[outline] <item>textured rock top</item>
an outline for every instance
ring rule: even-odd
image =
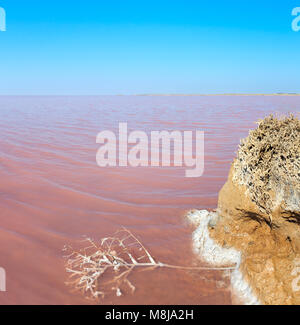
[[[245,185],[247,189],[247,194],[263,213],[272,214],[277,208],[281,208],[283,211],[295,213],[300,211],[300,120],[292,115],[282,118],[278,118],[271,115],[258,122],[258,127],[254,130],[250,131],[248,137],[241,141],[234,165],[233,181],[241,185]]]

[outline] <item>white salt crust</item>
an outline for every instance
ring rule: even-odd
[[[197,227],[193,234],[193,245],[195,253],[208,263],[215,266],[236,265],[236,268],[232,270],[230,275],[232,292],[247,305],[257,305],[261,303],[253,293],[251,288],[248,283],[244,279],[240,270],[241,258],[241,253],[233,248],[223,248],[216,243],[209,235],[208,226],[209,223],[215,223],[218,218],[217,212],[209,212],[206,210],[194,210],[189,212],[187,216],[190,222]]]

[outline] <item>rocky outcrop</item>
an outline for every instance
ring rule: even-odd
[[[300,304],[300,120],[293,116],[278,118],[270,116],[258,123],[258,127],[250,132],[247,138],[241,141],[236,158],[232,164],[228,179],[219,194],[217,218],[212,224],[208,224],[208,228],[211,239],[221,247],[228,249],[234,248],[241,253],[241,261],[239,265],[239,269],[243,277],[260,303],[265,304]]]

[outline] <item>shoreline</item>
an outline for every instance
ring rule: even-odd
[[[211,224],[217,223],[218,216],[217,212],[212,212],[205,210],[192,210],[187,213],[186,217],[191,224],[196,227],[192,236],[194,253],[207,263],[214,266],[235,265],[235,268],[230,273],[231,292],[233,304],[240,304],[236,302],[236,300],[246,305],[260,305],[261,303],[254,293],[250,285],[246,280],[241,270],[240,270],[242,259],[241,252],[232,247],[228,248],[224,248],[217,244],[213,238],[211,238],[208,227]],[[224,276],[226,275],[224,271]]]

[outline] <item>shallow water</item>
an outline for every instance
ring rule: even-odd
[[[300,112],[300,97],[276,96],[195,96],[191,97],[165,96],[101,96],[97,97],[0,97],[0,267],[5,268],[7,276],[7,292],[0,292],[0,304],[84,304],[91,303],[79,294],[71,292],[65,285],[66,277],[62,249],[65,244],[76,244],[83,234],[98,239],[104,237],[125,226],[138,236],[156,259],[170,264],[189,265],[201,264],[191,250],[191,229],[184,220],[184,211],[194,208],[214,208],[217,204],[217,194],[225,181],[240,138],[247,135],[249,128],[254,128],[256,120],[272,113]],[[122,167],[112,168],[101,168],[97,166],[95,156],[99,146],[96,142],[96,133],[107,129],[117,132],[119,122],[127,122],[130,130],[152,131],[157,130],[205,130],[205,174],[199,178],[184,178],[185,167],[143,168]],[[132,279],[137,288],[135,295],[127,294],[119,298],[109,295],[103,300],[104,304],[231,304],[231,297],[227,282],[220,272],[188,272],[163,269],[133,274]]]

